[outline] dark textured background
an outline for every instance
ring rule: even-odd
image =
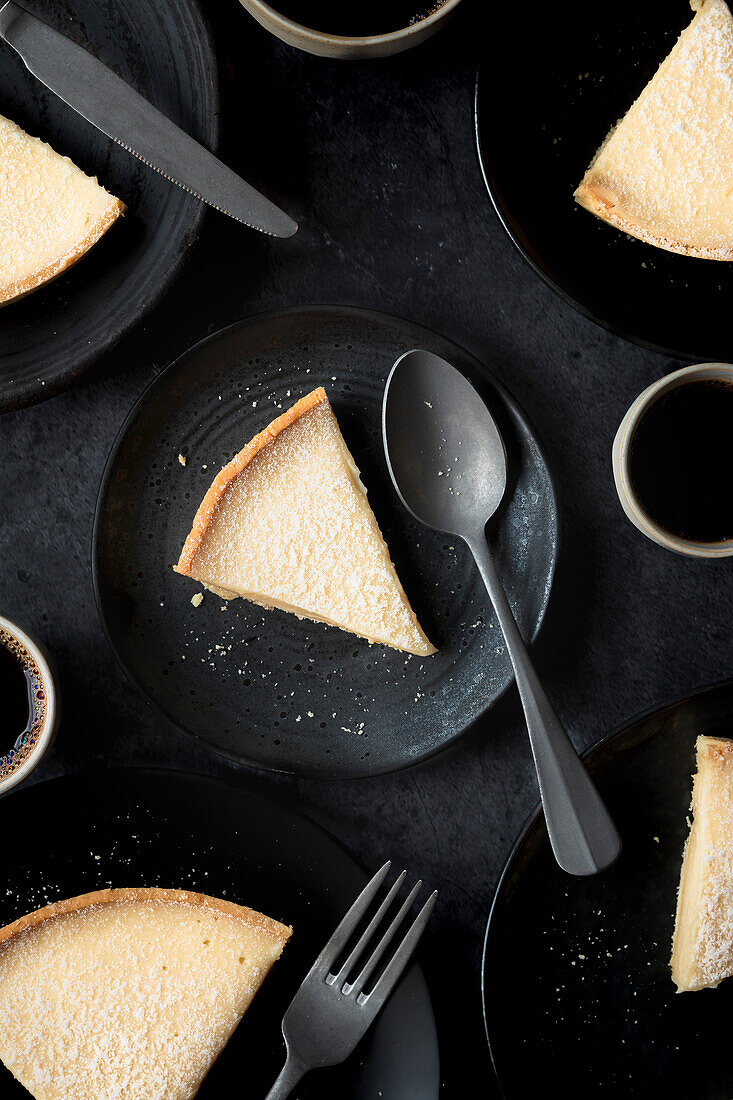
[[[96,762],[161,764],[227,775],[238,769],[168,730],[124,680],[101,633],[90,583],[90,541],[95,498],[105,458],[125,413],[154,374],[198,338],[251,312],[298,303],[343,302],[397,313],[434,327],[489,362],[529,412],[544,443],[557,481],[562,521],[561,561],[545,627],[533,653],[547,687],[581,749],[643,707],[730,675],[730,611],[733,575],[728,562],[696,562],[671,555],[647,541],[624,519],[613,488],[609,452],[615,429],[635,394],[678,364],[612,337],[564,306],[527,268],[497,223],[482,183],[472,137],[476,37],[469,12],[424,47],[392,59],[361,63],[331,62],[301,54],[268,37],[234,0],[210,0],[208,6],[221,62],[224,159],[277,196],[300,219],[301,231],[289,242],[270,241],[212,212],[176,286],[152,315],[74,391],[0,421],[0,608],[49,645],[59,664],[65,709],[62,731],[39,779]],[[371,867],[391,854],[442,890],[422,957],[436,1004],[446,1096],[476,1095],[491,1077],[482,1028],[479,980],[482,935],[492,892],[511,843],[536,799],[535,781],[517,698],[513,690],[455,750],[417,770],[375,780],[332,784],[259,776],[259,789],[278,793],[332,830]]]

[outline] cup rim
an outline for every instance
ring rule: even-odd
[[[55,676],[45,655],[38,643],[13,621],[0,614],[0,627],[13,636],[29,651],[37,665],[46,689],[46,716],[34,750],[20,766],[4,779],[0,779],[0,795],[4,794],[26,778],[41,761],[53,739],[58,713],[58,695]]]
[[[656,523],[642,505],[631,483],[629,464],[630,447],[636,430],[646,411],[664,394],[680,387],[697,378],[709,378],[719,375],[728,375],[733,382],[733,364],[713,362],[690,365],[680,368],[657,380],[640,393],[632,403],[618,429],[613,448],[613,471],[619,498],[628,516],[639,530],[657,544],[685,556],[714,559],[733,555],[733,537],[719,542],[703,542],[678,536]]]
[[[361,46],[384,45],[408,38],[419,31],[432,26],[457,7],[461,0],[444,0],[439,7],[425,18],[415,23],[384,34],[359,36],[337,35],[324,31],[320,31],[291,19],[283,14],[266,0],[249,0],[249,3],[288,31],[299,34],[309,41],[339,45]]]

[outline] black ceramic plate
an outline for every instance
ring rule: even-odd
[[[623,18],[610,18],[606,5],[533,4],[530,18],[521,4],[491,7],[492,30],[476,87],[476,128],[479,154],[490,195],[507,232],[536,272],[569,303],[610,331],[655,349],[690,359],[727,360],[731,357],[730,303],[733,296],[733,264],[676,256],[626,236],[577,206],[572,195],[602,140],[639,94],[692,16],[688,0],[647,0],[624,9]],[[493,48],[498,40],[515,44],[505,51]]]
[[[126,671],[175,726],[206,741],[218,751],[255,766],[321,777],[348,777],[385,772],[420,761],[460,735],[510,684],[511,672],[503,641],[472,561],[457,540],[421,528],[403,511],[390,484],[381,443],[381,398],[387,374],[398,354],[421,345],[445,356],[477,379],[503,431],[511,462],[509,489],[493,533],[498,561],[526,638],[535,637],[546,608],[556,555],[556,514],[552,484],[540,449],[522,412],[507,392],[465,351],[420,326],[378,314],[341,307],[286,311],[249,319],[209,338],[185,354],[149,387],[129,416],[107,464],[96,510],[93,564],[98,607],[111,644]],[[345,632],[237,600],[228,604],[209,593],[197,609],[190,599],[202,586],[171,572],[200,501],[219,468],[282,409],[321,383],[325,384],[404,583],[426,631],[441,651],[424,660],[361,641]]]
[[[245,1079],[247,1096],[263,1098],[285,1060],[279,1021],[317,953],[369,877],[333,837],[302,816],[245,788],[206,777],[171,772],[135,769],[94,773],[53,780],[10,795],[0,801],[0,835],[17,839],[4,849],[0,925],[48,902],[109,886],[158,886],[192,889],[247,904],[294,926],[291,941],[199,1094],[202,1100],[240,1096]],[[298,1090],[298,1097],[355,1097],[361,1100],[438,1100],[439,1080],[437,1041],[430,998],[420,968],[413,966],[395,992],[371,1035],[344,1066],[310,1075]],[[28,1096],[0,1065],[0,1093],[4,1098]]]
[[[10,46],[0,43],[0,111],[68,156],[128,205],[127,213],[74,268],[27,297],[0,309],[0,412],[32,404],[68,386],[148,310],[170,284],[196,234],[203,211],[202,204],[124,151],[74,112],[33,77]],[[195,138],[213,149],[218,136],[218,93],[213,47],[196,0],[24,0],[24,5],[98,57]]]
[[[729,1100],[733,1093],[733,1067],[730,1056],[730,1020],[733,1007],[733,982],[725,983],[716,990],[678,995],[671,980],[669,966],[676,899],[695,763],[694,744],[699,733],[729,736],[733,730],[733,684],[727,683],[648,712],[595,747],[586,759],[621,832],[624,850],[612,870],[586,880],[575,880],[559,871],[552,857],[542,815],[534,815],[519,840],[503,873],[489,922],[485,945],[483,983],[485,1020],[496,1071],[506,1100],[520,1100],[545,1093],[547,1082],[557,1081],[568,1100],[592,1097],[619,1100]]]

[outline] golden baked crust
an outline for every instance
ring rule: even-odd
[[[729,182],[733,173],[733,19],[725,0],[695,0],[692,5],[697,13],[652,78],[618,124],[614,126],[598,150],[575,193],[575,200],[583,207],[616,228],[651,245],[686,256],[723,261],[733,260],[733,208]]]
[[[100,891],[61,901],[19,919],[0,932],[0,1060],[36,1100],[87,1100],[112,1096],[138,1100],[192,1100],[281,954],[291,930],[261,914],[229,902],[186,890],[130,888]]]
[[[721,261],[733,261],[733,242],[728,246],[710,247],[702,245],[693,245],[656,233],[647,225],[642,224],[629,215],[617,209],[616,196],[599,184],[583,181],[574,194],[579,205],[616,228],[650,245],[684,256]]]
[[[692,802],[693,820],[685,847],[679,887],[671,963],[672,977],[680,992],[714,987],[733,973],[733,741],[716,737],[699,736],[696,743],[697,772],[694,778]]]
[[[292,935],[292,927],[286,926],[256,911],[229,901],[208,896],[200,893],[176,889],[134,887],[101,890],[56,902],[23,916],[0,930],[0,947],[19,935],[53,918],[69,915],[93,908],[128,902],[168,902],[218,911],[241,921],[253,929],[267,933],[284,944]]]
[[[230,485],[265,447],[276,439],[286,429],[314,408],[328,400],[325,388],[319,387],[298,401],[257,435],[221,470],[212,483],[196,513],[191,530],[184,545],[178,563],[172,568],[181,575],[191,575],[190,570],[215,512]]]
[[[424,657],[436,652],[419,625],[398,577],[354,462],[323,387],[317,388],[276,419],[235,456],[215,478],[201,504],[174,570],[199,581],[224,599],[241,597],[266,608],[275,608],[346,630],[369,641]]]
[[[0,162],[2,166],[2,186],[0,190],[0,305],[14,301],[58,276],[79,260],[101,237],[125,210],[124,204],[104,189],[95,178],[87,175],[66,156],[61,155],[49,144],[27,133],[10,119],[0,115]]]
[[[70,253],[19,280],[6,280],[0,287],[0,306],[16,301],[34,290],[58,277],[78,262],[107,231],[111,226],[126,210],[125,204],[110,194],[110,208]]]

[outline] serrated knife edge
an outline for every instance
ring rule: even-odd
[[[297,223],[272,202],[243,180],[86,50],[10,0],[0,1],[0,37],[16,50],[31,73],[80,115],[136,158],[187,192],[240,222],[274,237],[289,237],[297,231]]]

